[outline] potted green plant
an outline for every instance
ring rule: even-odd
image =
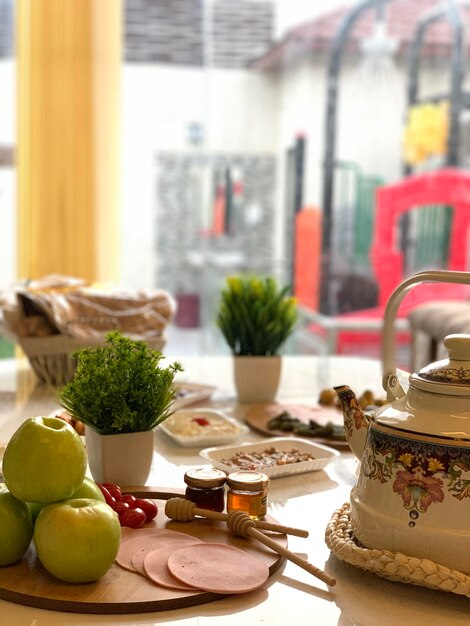
[[[289,295],[289,286],[280,287],[274,277],[235,276],[226,278],[225,287],[222,289],[217,323],[234,357],[234,372],[236,388],[240,402],[266,402],[274,399],[279,385],[281,370],[281,357],[279,353],[283,345],[294,329],[297,318],[297,310],[296,299]]]
[[[164,368],[160,362],[165,358],[160,352],[152,350],[144,341],[136,340],[121,335],[117,330],[107,334],[103,346],[84,348],[76,353],[77,367],[74,378],[59,391],[60,403],[74,418],[84,423],[89,466],[95,481],[137,485],[145,484],[150,471],[153,455],[153,430],[172,413],[172,405],[175,395],[173,383],[175,373],[183,368],[176,362]]]

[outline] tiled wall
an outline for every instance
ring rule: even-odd
[[[196,66],[208,64],[223,68],[238,67],[245,67],[247,63],[266,49],[273,36],[274,20],[274,4],[267,0],[210,0],[125,0],[125,57],[127,62],[152,62]]]
[[[213,55],[213,64],[217,67],[243,67],[252,59],[264,53],[273,37],[274,15],[274,8],[271,2],[251,0],[243,0],[235,2],[231,0],[221,0],[213,2],[213,38],[214,42]]]
[[[200,66],[209,63],[217,67],[243,67],[267,48],[273,37],[274,21],[274,6],[272,1],[265,0],[139,0],[124,0],[125,62],[149,62],[181,65]],[[0,0],[0,57],[11,57],[13,53],[14,11],[14,0]]]
[[[274,157],[264,155],[216,154],[210,159],[206,154],[188,155],[167,152],[157,155],[157,199],[155,213],[155,245],[157,269],[156,285],[174,292],[189,292],[198,291],[207,277],[208,266],[197,267],[191,260],[192,252],[208,253],[227,258],[227,271],[232,274],[237,268],[230,264],[232,254],[243,253],[247,269],[271,270],[274,252],[274,195],[276,164]],[[201,193],[203,176],[210,171],[224,171],[228,166],[239,171],[244,188],[240,203],[233,211],[233,234],[216,237],[202,237],[202,216],[205,209]],[[260,221],[253,222],[253,210]]]
[[[128,62],[153,62],[184,65],[203,65],[204,48],[203,43],[203,5],[202,0],[125,0],[125,57]]]

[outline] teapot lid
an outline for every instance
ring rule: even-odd
[[[420,370],[418,374],[413,374],[410,378],[410,382],[413,386],[427,390],[432,392],[456,395],[470,395],[470,335],[464,334],[453,334],[447,336],[444,340],[444,345],[448,352],[449,358],[438,361],[426,366]],[[446,389],[442,389],[443,385]]]

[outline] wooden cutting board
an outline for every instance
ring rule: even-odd
[[[220,599],[225,596],[217,593],[197,591],[191,592],[171,590],[160,587],[141,575],[123,569],[115,564],[111,568],[101,579],[94,583],[76,584],[64,583],[54,578],[43,568],[32,545],[23,559],[17,564],[0,568],[0,598],[12,602],[38,608],[79,613],[118,614],[149,612],[188,607]],[[175,522],[167,518],[164,512],[165,500],[182,493],[156,490],[145,488],[131,491],[137,496],[156,498],[159,512],[155,521],[145,525],[167,528],[201,538],[205,541],[224,543],[240,548],[262,559],[269,566],[270,576],[283,565],[285,559],[253,539],[245,539],[232,535],[224,522],[199,519],[189,522]],[[287,536],[271,533],[270,536],[283,547],[287,547]],[[126,493],[132,492],[126,489]]]
[[[293,404],[288,404],[268,403],[266,404],[260,404],[250,407],[244,417],[245,423],[257,433],[270,437],[288,437],[290,436],[299,437],[331,447],[336,449],[345,451],[350,449],[346,440],[340,440],[331,438],[319,437],[308,437],[292,432],[270,429],[267,424],[271,419],[284,411],[288,412],[293,416],[307,423],[311,419],[323,425],[330,421],[339,425],[343,425],[343,417],[342,412],[335,408],[323,407],[315,407]]]

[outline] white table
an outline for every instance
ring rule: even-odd
[[[290,562],[272,577],[265,588],[244,596],[235,596],[192,608],[143,614],[105,616],[48,611],[0,601],[0,623],[10,626],[100,625],[104,624],[135,625],[173,623],[183,626],[257,626],[264,624],[271,626],[303,625],[334,626],[414,626],[421,623],[431,626],[467,624],[470,607],[469,598],[388,581],[341,562],[331,555],[324,541],[324,532],[332,513],[348,500],[351,487],[355,481],[357,462],[351,454],[344,453],[323,471],[271,480],[269,496],[269,511],[279,522],[308,529],[310,533],[309,539],[289,537],[289,548],[302,555],[337,579],[337,585],[331,589]],[[315,404],[320,390],[328,386],[346,383],[359,393],[367,388],[381,395],[381,364],[372,360],[341,357],[285,357],[279,400]],[[0,361],[0,441],[6,441],[22,420],[33,415],[45,414],[58,406],[56,398],[44,388],[35,386],[35,380],[27,366],[9,361]],[[193,382],[216,384],[220,390],[214,395],[214,404],[225,408],[230,414],[242,419],[246,408],[235,403],[231,373],[231,360],[226,357],[180,359],[186,369],[181,378]],[[202,462],[197,450],[177,447],[158,429],[155,435],[155,457],[149,485],[183,488],[183,472]],[[245,439],[254,441],[262,438],[251,432]]]

